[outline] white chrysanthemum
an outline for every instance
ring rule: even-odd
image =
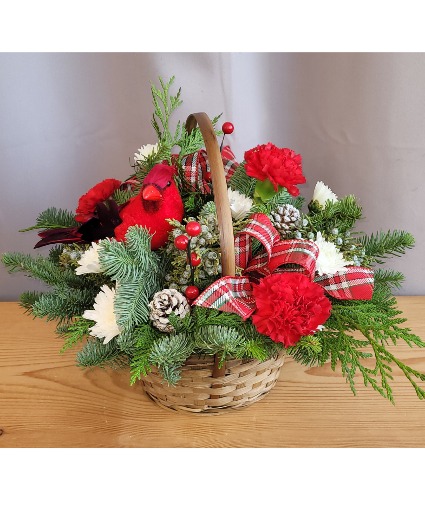
[[[333,193],[331,189],[321,181],[318,181],[315,187],[312,200],[319,203],[321,207],[325,207],[326,201],[337,202],[338,199],[335,193]]]
[[[228,197],[230,205],[231,213],[234,220],[239,220],[247,216],[252,207],[253,203],[253,200],[237,191],[234,191],[230,188],[228,188]]]
[[[320,232],[318,232],[315,242],[319,249],[319,254],[316,263],[316,270],[319,275],[328,274],[334,274],[346,270],[346,266],[354,263],[351,261],[346,261],[342,253],[337,248],[334,243],[326,241],[322,236]]]
[[[99,262],[99,256],[98,254],[100,246],[96,243],[92,241],[91,247],[83,253],[78,261],[79,266],[75,269],[76,276],[77,275],[87,274],[92,273],[98,273],[102,272],[101,266]]]
[[[158,152],[158,144],[147,144],[138,149],[138,152],[134,154],[134,160],[137,162],[145,159],[149,156]]]
[[[86,319],[96,321],[95,325],[89,329],[90,334],[100,339],[104,338],[103,344],[106,344],[120,333],[117,323],[114,308],[115,290],[106,285],[103,285],[100,292],[96,296],[93,308],[93,310],[85,310],[82,316]]]

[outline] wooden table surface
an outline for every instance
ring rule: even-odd
[[[108,369],[81,370],[74,365],[75,350],[60,355],[61,341],[54,335],[54,325],[24,314],[16,303],[0,303],[0,447],[274,447],[425,447],[425,402],[418,399],[413,389],[399,371],[395,370],[395,406],[359,381],[358,394],[355,398],[341,375],[331,370],[330,366],[308,369],[288,359],[283,367],[279,381],[268,396],[249,407],[216,415],[200,415],[173,413],[160,408],[146,397],[140,385],[130,386],[128,370],[115,371]],[[424,297],[399,297],[398,301],[413,331],[425,340]],[[413,367],[425,372],[425,349],[411,349],[403,344],[394,348],[395,354]]]

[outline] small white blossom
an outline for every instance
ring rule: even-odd
[[[135,162],[140,161],[145,159],[151,155],[157,153],[158,151],[158,144],[147,144],[138,149],[138,152],[134,154],[134,160]]]
[[[337,248],[334,243],[325,240],[320,232],[318,231],[315,242],[319,249],[319,254],[316,263],[316,270],[319,275],[330,274],[334,274],[346,270],[346,265],[352,265],[354,261],[346,261],[342,253]]]
[[[228,197],[230,205],[231,213],[234,220],[239,220],[247,216],[250,211],[253,204],[253,200],[237,191],[234,191],[230,188],[228,188]]]
[[[321,181],[318,181],[316,184],[313,195],[313,201],[317,201],[321,207],[325,207],[326,201],[337,202],[338,199],[335,193],[333,193],[331,189]]]
[[[86,319],[96,321],[95,325],[89,329],[90,334],[100,339],[104,338],[103,344],[106,344],[120,333],[117,323],[114,309],[115,289],[103,284],[100,291],[96,296],[93,308],[93,310],[85,310],[82,316]]]
[[[96,243],[92,241],[91,247],[83,253],[78,261],[79,266],[75,269],[76,275],[79,275],[93,273],[98,273],[102,272],[101,266],[99,262],[99,256],[98,254],[100,246]]]

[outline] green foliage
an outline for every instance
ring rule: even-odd
[[[146,229],[138,226],[131,226],[126,235],[126,244],[112,240],[103,240],[99,252],[99,260],[106,274],[117,282],[117,286],[114,306],[118,324],[123,331],[127,332],[132,330],[137,325],[147,322],[149,318],[149,310],[148,303],[153,294],[160,289],[159,276],[159,258],[150,248],[151,236]]]
[[[65,343],[60,351],[63,352],[73,347],[84,340],[89,336],[89,330],[94,324],[94,322],[86,319],[81,316],[78,316],[70,323],[63,326],[59,326],[57,329],[57,333],[62,335],[61,336],[65,339]]]
[[[103,368],[107,366],[114,368],[122,367],[128,365],[128,357],[117,348],[114,340],[112,340],[106,344],[104,344],[99,340],[94,338],[90,338],[82,349],[77,353],[76,357],[77,365],[84,368],[100,367]]]
[[[253,211],[263,213],[268,215],[272,212],[276,211],[279,206],[286,204],[290,204],[300,210],[302,209],[304,202],[304,198],[300,196],[296,197],[292,196],[286,189],[287,188],[283,188],[269,199],[266,201],[257,204],[253,206]]]
[[[338,229],[339,233],[344,233],[350,230],[354,225],[362,216],[362,209],[353,195],[349,195],[336,202],[327,201],[324,207],[317,210],[310,210],[310,214],[305,217],[309,222],[306,231],[310,231],[314,233],[320,232],[323,234],[330,234],[333,229]]]
[[[148,324],[145,324],[133,330],[132,337],[133,335],[131,353],[131,379],[130,383],[133,384],[143,375],[145,375],[151,371],[151,350],[156,340],[161,338],[164,335]],[[127,349],[121,348],[127,352]]]
[[[288,355],[292,356],[294,360],[303,364],[307,366],[312,366],[317,365],[321,351],[322,351],[322,345],[320,340],[317,336],[309,335],[301,338],[297,345],[286,349]]]
[[[64,268],[55,263],[48,258],[40,256],[33,256],[15,252],[16,253],[6,253],[1,256],[1,260],[10,273],[23,272],[27,275],[38,279],[51,286],[67,284],[74,287],[84,287],[86,283],[84,277],[76,275],[73,270]]]
[[[246,174],[245,167],[245,163],[243,161],[235,171],[233,175],[230,180],[229,185],[232,190],[237,191],[246,196],[251,198],[253,197],[256,185],[256,179],[250,177]]]
[[[35,225],[24,229],[20,230],[20,232],[24,232],[33,230],[38,229],[47,229],[66,228],[75,227],[79,225],[75,220],[74,216],[76,216],[72,212],[58,208],[53,207],[47,209],[38,215]]]
[[[87,309],[91,308],[94,302],[95,293],[89,290],[82,290],[70,288],[55,288],[53,292],[42,293],[34,302],[32,306],[32,314],[36,317],[41,318],[45,318],[49,321],[53,320],[64,321],[80,315]]]
[[[404,276],[401,272],[390,270],[378,269],[374,269],[374,280],[375,284],[379,283],[380,284],[385,284],[391,287],[400,288],[402,283],[404,280]]]
[[[175,384],[180,378],[180,367],[194,351],[194,341],[185,334],[182,333],[165,336],[155,341],[152,347],[149,358],[150,363],[158,368],[161,372],[165,380],[170,384]]]
[[[200,329],[204,327],[213,325],[229,327],[239,327],[243,322],[240,316],[230,313],[223,312],[212,308],[206,308],[195,306],[191,313],[191,317],[193,320],[194,325],[196,329]]]
[[[415,242],[414,237],[409,233],[404,231],[394,230],[396,231],[381,232],[383,231],[370,235],[365,235],[359,239],[359,243],[363,247],[366,255],[365,259],[369,265],[375,262],[375,263],[382,264],[385,258],[391,256],[400,256],[404,254],[406,250],[412,248]]]
[[[118,189],[113,193],[112,197],[115,202],[119,205],[123,205],[124,204],[139,193],[140,188],[139,188],[135,190],[127,189],[129,190],[122,190]]]
[[[397,366],[411,383],[420,399],[425,398],[425,391],[414,379],[425,382],[425,374],[415,370],[403,363],[388,350],[387,346],[403,340],[410,346],[425,347],[425,343],[409,329],[401,326],[407,319],[398,316],[402,313],[397,308],[395,299],[391,294],[388,283],[378,282],[375,286],[375,291],[371,301],[334,301],[331,316],[326,323],[326,328],[316,333],[314,337],[320,343],[314,350],[302,344],[289,351],[297,361],[311,366],[316,365],[323,366],[329,359],[333,371],[339,363],[342,371],[354,394],[356,392],[355,379],[359,373],[365,385],[369,385],[384,397],[394,402],[391,384],[393,377],[392,366]]]
[[[20,300],[19,305],[23,308],[28,312],[32,313],[33,305],[40,297],[43,294],[40,292],[32,291],[28,291],[23,293],[20,295]]]
[[[152,125],[156,133],[161,146],[167,148],[171,151],[174,141],[176,141],[181,130],[181,124],[178,123],[174,136],[171,133],[169,127],[169,121],[172,114],[182,103],[180,98],[181,88],[180,88],[175,96],[170,95],[170,88],[174,81],[175,77],[173,76],[167,83],[161,78],[159,78],[161,88],[157,88],[153,85],[151,85],[151,90],[154,107],[154,111],[152,119]]]

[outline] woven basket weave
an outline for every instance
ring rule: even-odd
[[[213,378],[214,358],[210,356],[200,358],[193,355],[182,368],[181,379],[175,387],[168,385],[156,369],[142,379],[143,386],[148,396],[162,407],[178,411],[185,411],[195,413],[218,413],[228,408],[236,409],[247,406],[263,398],[273,387],[277,380],[284,361],[283,352],[278,357],[262,362],[252,359],[226,361],[225,376],[217,378]]]
[[[277,380],[284,360],[282,351],[277,357],[263,362],[252,359],[234,360],[226,361],[223,366],[219,366],[220,356],[206,357],[191,356],[182,367],[181,378],[177,385],[169,386],[155,368],[141,381],[148,396],[161,406],[172,410],[196,413],[218,413],[227,408],[240,408],[251,404],[259,400],[271,390]],[[227,187],[221,154],[211,121],[205,113],[197,113],[189,116],[186,123],[186,129],[190,133],[198,124],[204,140],[210,168],[220,236],[222,276],[235,276],[235,255],[233,225],[227,191]]]

